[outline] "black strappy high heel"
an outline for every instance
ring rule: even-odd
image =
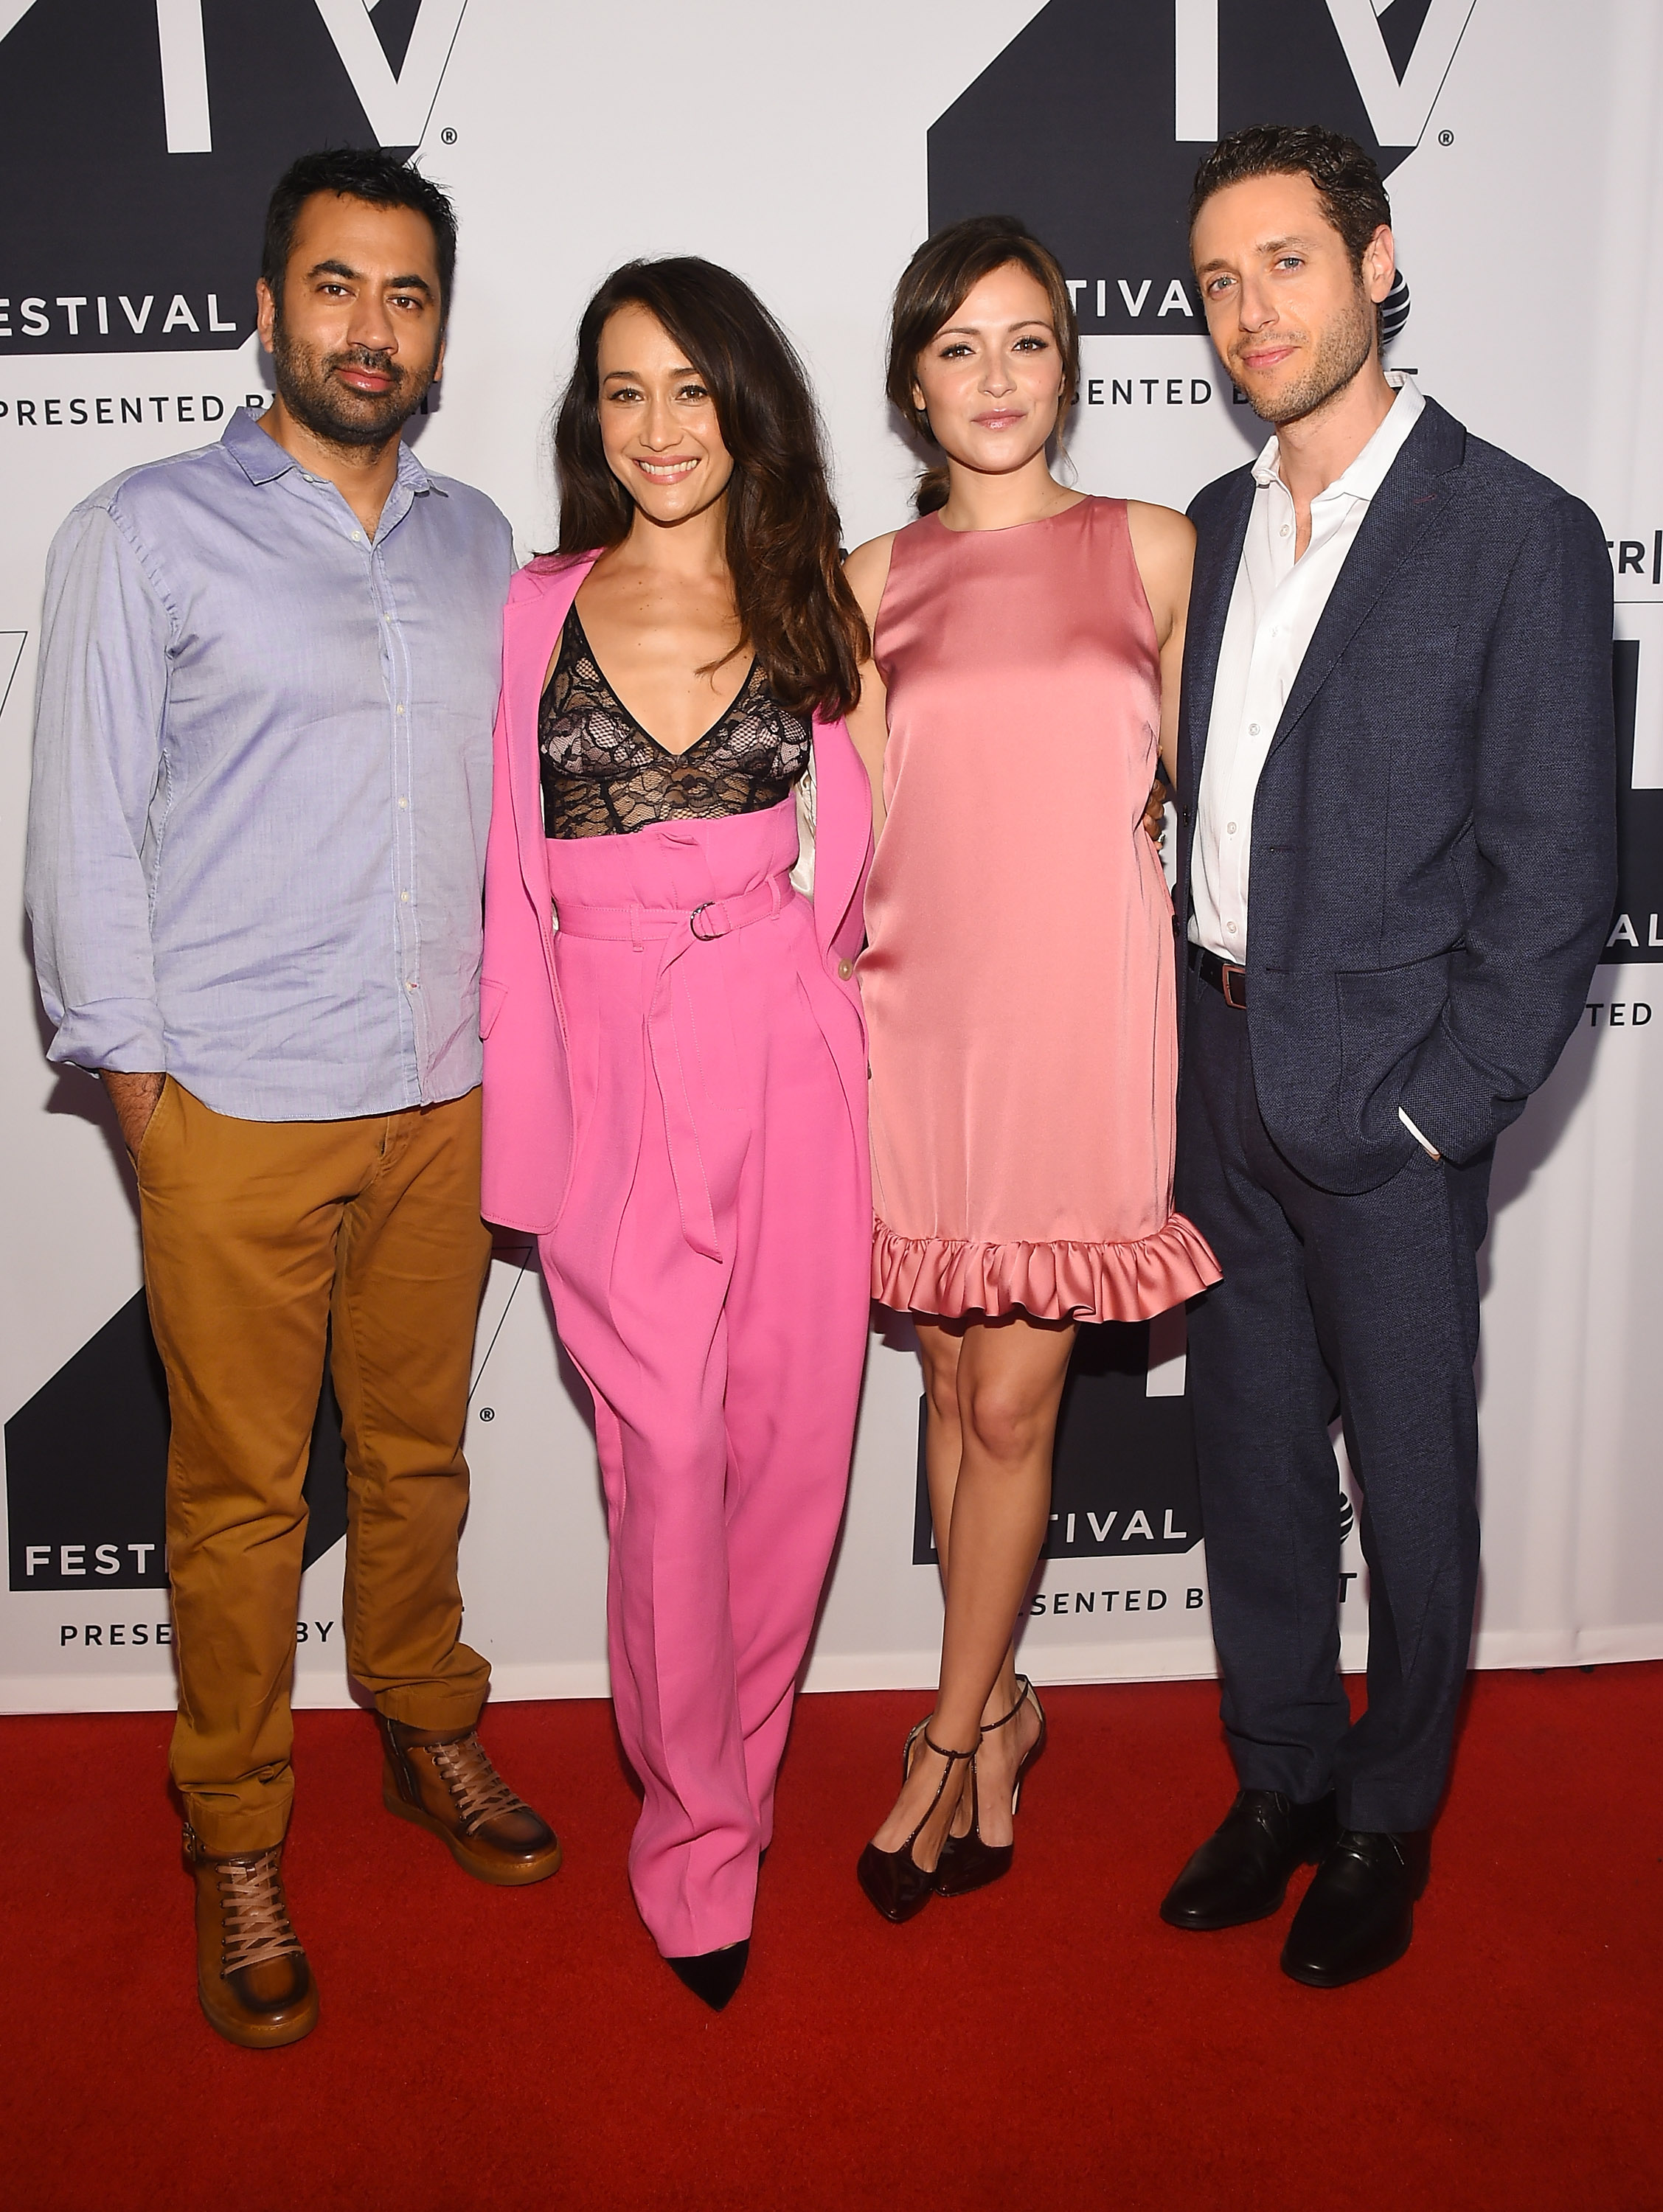
[[[912,1856],[912,1846],[937,1809],[955,1764],[974,1761],[975,1751],[943,1749],[929,1737],[926,1726],[921,1735],[924,1747],[945,1761],[941,1779],[924,1815],[899,1849],[887,1852],[869,1841],[861,1854],[856,1870],[861,1887],[877,1911],[892,1923],[901,1923],[917,1914],[935,1892],[935,1872],[919,1866]]]
[[[979,1835],[979,1801],[975,1802],[972,1826],[965,1836],[948,1835],[939,1856],[933,1880],[936,1893],[944,1897],[960,1896],[990,1884],[1008,1873],[1014,1859],[1014,1844],[989,1846]],[[1019,1698],[1008,1714],[980,1730],[983,1736],[1010,1724],[1029,1702],[1039,1718],[1039,1732],[1018,1767],[1013,1790],[1012,1817],[1016,1815],[1025,1773],[1046,1746],[1048,1723],[1029,1678],[1019,1677]]]
[[[903,1784],[910,1778],[917,1744],[924,1735],[933,1715],[928,1715],[916,1724],[906,1737],[903,1749]]]

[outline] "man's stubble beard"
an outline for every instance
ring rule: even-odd
[[[1303,374],[1290,387],[1264,404],[1253,400],[1255,413],[1277,429],[1316,414],[1353,381],[1367,365],[1374,345],[1378,313],[1359,283],[1354,298],[1354,312],[1331,324],[1311,356]]]
[[[289,415],[326,443],[354,449],[387,446],[419,408],[433,380],[431,369],[419,375],[366,349],[351,348],[320,356],[304,347],[287,331],[279,312],[272,331],[272,355],[277,392]],[[393,386],[383,395],[348,395],[332,381],[332,371],[350,362],[394,376]]]

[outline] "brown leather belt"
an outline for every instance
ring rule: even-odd
[[[1192,942],[1187,947],[1189,966],[1208,984],[1217,990],[1233,1009],[1246,1012],[1247,1003],[1247,976],[1246,968],[1223,961],[1209,950]]]

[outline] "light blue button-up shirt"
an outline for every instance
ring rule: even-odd
[[[26,888],[42,998],[57,1031],[48,1057],[88,1069],[167,1072],[216,1111],[254,1121],[341,1119],[457,1097],[478,1084],[481,896],[503,604],[514,562],[509,525],[490,500],[468,486],[429,476],[407,447],[373,540],[332,484],[309,473],[241,410],[217,444],[128,472],[85,500],[60,529],[49,556],[39,683]]]

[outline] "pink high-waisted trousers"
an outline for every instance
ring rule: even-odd
[[[547,844],[575,1133],[570,1184],[557,1226],[539,1241],[561,1339],[592,1390],[610,1536],[607,1635],[617,1726],[645,1794],[629,1858],[631,1885],[644,1922],[666,1956],[704,1954],[747,1936],[792,1703],[843,1510],[868,1323],[870,1220],[863,1096],[850,1100],[833,1046],[851,1019],[816,941],[813,908],[785,879],[798,854],[795,808],[790,801],[765,811]]]

